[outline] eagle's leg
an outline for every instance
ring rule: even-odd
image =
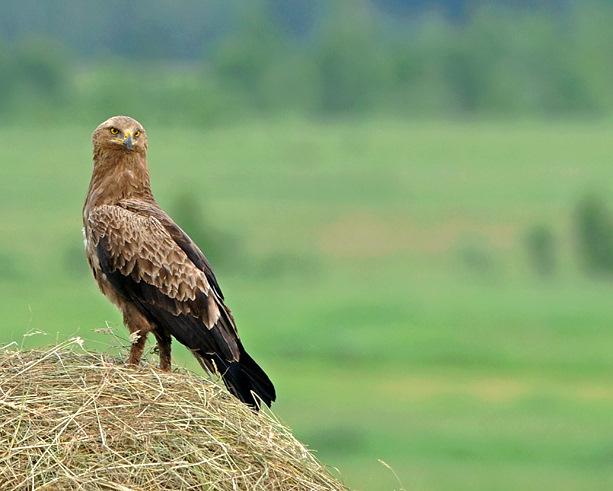
[[[155,329],[153,332],[155,336],[157,341],[159,354],[160,358],[160,369],[164,371],[171,371],[171,342],[172,338],[168,333],[160,329]]]
[[[131,365],[138,366],[140,363],[144,349],[146,340],[147,332],[142,333],[141,331],[133,331],[132,334],[137,334],[139,338],[132,342],[132,345],[128,359],[128,364]]]
[[[139,365],[144,351],[147,335],[152,329],[151,325],[141,313],[132,306],[127,306],[124,310],[124,323],[130,332],[130,336],[132,344],[127,364],[131,365]]]

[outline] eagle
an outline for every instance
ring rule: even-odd
[[[152,195],[147,160],[148,138],[144,126],[129,116],[114,116],[100,124],[93,132],[93,172],[83,210],[84,239],[87,259],[100,290],[122,312],[124,324],[129,330],[132,343],[128,360],[128,365],[139,365],[148,333],[153,333],[157,342],[161,370],[171,370],[171,341],[173,337],[189,349],[204,369],[221,376],[228,390],[240,400],[255,410],[259,409],[262,402],[269,406],[276,398],[275,388],[267,375],[245,350],[239,337],[234,319],[210,264],[200,249],[158,204]]]

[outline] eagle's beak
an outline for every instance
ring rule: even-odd
[[[132,132],[128,130],[124,132],[124,136],[123,143],[124,147],[128,149],[128,150],[132,150],[134,145],[134,142],[132,136]]]

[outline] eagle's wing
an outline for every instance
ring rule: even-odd
[[[204,264],[211,273],[206,274],[204,268],[196,266],[199,260],[198,254],[204,258],[200,250],[190,251],[187,243],[182,247],[172,236],[160,220],[151,214],[140,213],[121,206],[104,205],[92,209],[87,218],[89,239],[93,242],[100,269],[118,294],[132,302],[155,324],[165,329],[187,347],[202,355],[216,355],[227,361],[238,361],[240,354],[240,343],[232,317],[223,304],[221,292],[206,260]]]
[[[145,201],[132,199],[124,199],[119,204],[120,206],[141,215],[155,217],[163,226],[175,242],[183,251],[197,268],[204,272],[210,285],[221,300],[225,299],[218,283],[212,268],[208,260],[199,248],[191,239],[172,219],[169,215],[156,205]],[[228,311],[228,308],[224,306]]]

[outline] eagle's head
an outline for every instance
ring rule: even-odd
[[[101,152],[135,152],[145,155],[147,148],[147,136],[144,128],[139,122],[132,118],[127,116],[113,116],[102,123],[95,129],[92,136],[92,140],[95,153]]]

